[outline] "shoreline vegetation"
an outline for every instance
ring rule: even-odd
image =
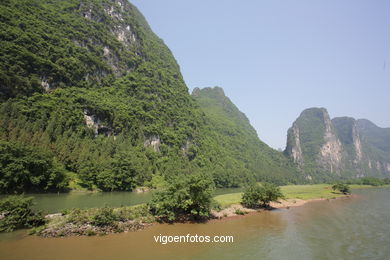
[[[139,205],[115,208],[104,207],[102,208],[80,209],[65,210],[60,213],[45,215],[46,224],[38,227],[32,228],[28,233],[44,237],[88,236],[135,231],[145,228],[161,221],[158,217],[152,215],[148,204],[141,204]],[[280,187],[284,197],[276,202],[271,202],[267,208],[261,207],[255,209],[244,207],[241,202],[243,192],[225,194],[213,197],[216,206],[213,207],[208,218],[202,219],[205,221],[227,219],[234,218],[249,214],[254,214],[262,211],[283,208],[298,207],[312,201],[329,200],[353,196],[351,195],[333,191],[332,185],[326,184],[315,184],[313,185],[289,185]],[[379,186],[363,185],[350,185],[351,189],[370,188],[374,188]],[[382,187],[390,187],[390,185],[383,185]],[[187,220],[179,220],[178,222],[189,221]]]

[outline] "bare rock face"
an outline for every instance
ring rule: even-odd
[[[363,157],[363,155],[362,142],[358,131],[357,128],[356,122],[355,121],[352,130],[352,134],[354,147],[355,153],[355,163],[362,161]]]
[[[293,124],[293,126],[291,129],[291,134],[294,141],[293,140],[293,144],[290,148],[290,150],[289,152],[294,162],[298,164],[298,166],[302,167],[304,163],[304,161],[301,147],[299,131],[299,127],[295,124]]]
[[[339,173],[342,169],[341,161],[342,161],[343,148],[339,139],[338,138],[331,121],[329,115],[325,109],[323,115],[325,128],[325,132],[323,137],[324,143],[321,148],[319,154],[318,161],[322,167],[328,170],[332,173],[334,172]]]
[[[102,134],[106,136],[111,136],[113,133],[112,129],[109,127],[103,124],[102,120],[96,115],[87,109],[84,109],[84,117],[85,123],[87,127],[93,129],[96,137],[98,134]]]
[[[340,171],[343,150],[340,142],[338,139],[326,109],[322,108],[311,108],[303,111],[288,132],[288,139],[285,154],[292,158],[295,163],[297,163],[300,168],[303,169],[308,165],[313,165],[313,163],[331,173]]]
[[[111,33],[121,44],[120,51],[130,52],[140,57],[141,50],[139,50],[140,42],[138,34],[131,23],[129,16],[130,17],[135,15],[134,8],[127,0],[110,0],[112,1],[107,1],[102,4],[102,9],[97,8],[92,2],[86,1],[81,1],[79,8],[80,15],[82,15],[85,19],[97,22],[103,22],[110,21],[109,29]],[[90,38],[89,42],[78,42],[74,40],[76,45],[82,47],[89,49],[88,45],[97,45],[103,48],[102,57],[104,60],[110,67],[115,76],[122,76],[133,69],[128,65],[123,65],[120,57],[118,51],[111,46],[106,46],[104,42],[94,41]],[[102,77],[106,76],[107,72],[96,72],[94,76]]]
[[[159,136],[152,135],[154,136],[151,136],[145,140],[144,145],[146,147],[151,147],[153,148],[155,152],[160,152],[160,149],[161,141]]]

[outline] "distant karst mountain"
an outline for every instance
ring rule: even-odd
[[[383,177],[390,176],[390,128],[381,128],[369,121],[364,119],[355,120],[354,118],[346,117],[339,117],[331,120],[327,111],[325,108],[310,108],[303,111],[288,131],[287,143],[285,153],[287,155],[293,159],[304,173],[307,179],[314,179],[321,181],[336,179],[354,178],[368,176]]]

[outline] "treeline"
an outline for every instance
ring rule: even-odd
[[[350,184],[366,185],[377,186],[390,185],[390,178],[385,178],[381,179],[373,177],[364,177],[362,178],[350,179],[346,181],[345,182],[345,183]]]

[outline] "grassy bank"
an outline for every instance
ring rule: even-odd
[[[326,184],[315,184],[313,185],[293,185],[281,186],[281,189],[287,200],[288,199],[300,199],[304,200],[319,199],[329,199],[346,196],[340,193],[332,191],[332,185]],[[219,195],[213,198],[224,208],[234,204],[238,204],[241,202],[242,192],[237,193],[233,193],[229,194]],[[367,185],[350,185],[350,189],[369,188],[375,188],[375,186]],[[381,187],[390,187],[390,185],[378,186]]]

